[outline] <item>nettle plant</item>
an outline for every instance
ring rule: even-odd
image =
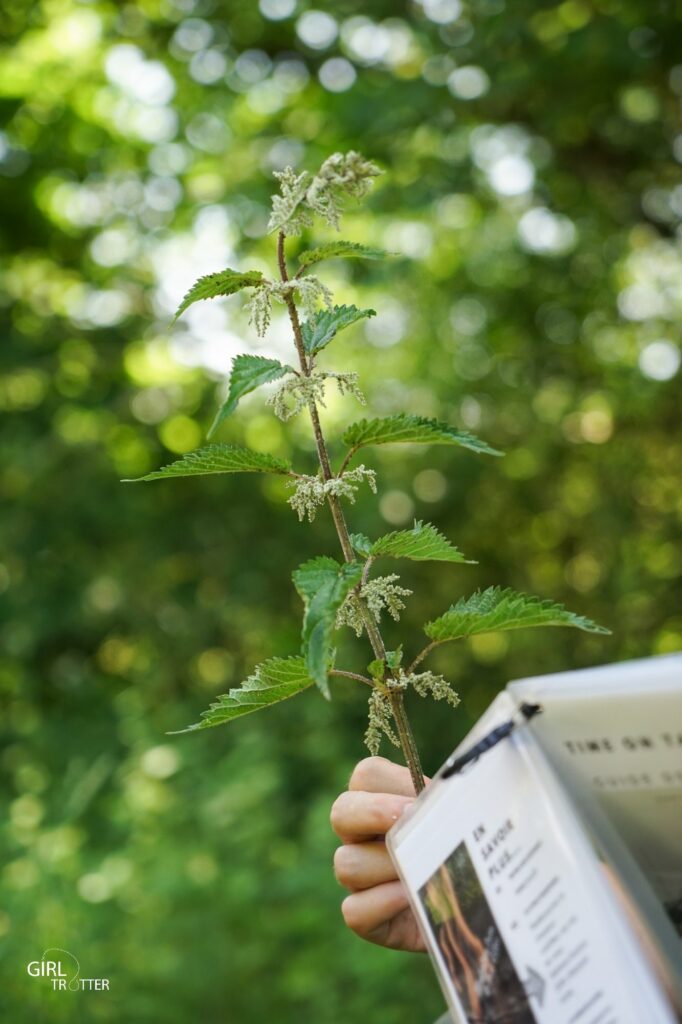
[[[463,563],[467,559],[433,525],[416,521],[411,529],[397,530],[373,540],[349,530],[345,511],[365,484],[376,494],[376,471],[354,461],[361,450],[385,444],[451,445],[491,457],[502,454],[476,437],[437,420],[402,413],[352,422],[341,436],[346,450],[335,470],[319,418],[329,386],[364,406],[357,373],[331,370],[324,365],[327,347],[341,331],[376,312],[351,305],[334,305],[329,289],[311,269],[327,260],[341,258],[382,259],[387,253],[353,242],[333,241],[299,252],[297,269],[292,275],[285,254],[286,239],[310,229],[315,215],[337,230],[346,197],[363,198],[381,170],[353,151],[328,157],[315,175],[288,169],[276,174],[280,192],[273,197],[269,229],[276,234],[277,276],[269,280],[259,271],[225,270],[200,278],[181,302],[176,318],[197,301],[249,291],[248,316],[260,337],[268,330],[273,302],[285,305],[290,320],[296,366],[249,353],[234,358],[226,397],[209,432],[209,440],[234,411],[240,399],[265,383],[278,382],[266,401],[282,421],[306,411],[312,425],[319,467],[314,475],[296,472],[288,461],[232,444],[212,443],[141,479],[146,481],[179,477],[241,472],[281,474],[291,489],[289,503],[301,521],[312,522],[323,505],[330,510],[341,549],[342,561],[325,554],[303,563],[293,573],[293,581],[304,605],[301,654],[272,658],[260,663],[242,685],[220,696],[188,731],[217,726],[289,698],[314,685],[329,699],[331,676],[354,681],[369,688],[369,723],[364,740],[371,752],[377,753],[383,736],[402,749],[417,793],[424,787],[420,759],[403,700],[408,691],[456,706],[460,700],[448,680],[422,666],[429,654],[444,643],[488,632],[531,626],[569,626],[598,634],[608,631],[554,603],[494,586],[462,599],[424,626],[427,642],[409,662],[404,660],[403,645],[387,651],[380,628],[384,614],[397,621],[411,591],[400,585],[397,573],[375,575],[375,565],[388,558]],[[364,674],[337,666],[334,632],[346,628],[368,640],[373,656]]]

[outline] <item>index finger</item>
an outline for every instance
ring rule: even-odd
[[[402,796],[415,797],[415,791],[409,769],[382,757],[375,756],[365,758],[356,765],[351,776],[348,787],[350,791],[360,791],[392,794]],[[426,784],[430,781],[425,775],[424,777]]]
[[[346,843],[353,843],[384,836],[395,823],[407,807],[412,804],[414,798],[385,793],[357,792],[344,791],[335,801],[331,810],[330,820],[333,831]]]

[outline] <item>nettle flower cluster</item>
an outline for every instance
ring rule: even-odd
[[[347,470],[337,476],[325,480],[320,472],[314,476],[299,475],[289,486],[294,488],[294,493],[288,503],[296,510],[300,521],[307,517],[308,521],[313,522],[319,508],[331,497],[348,499],[351,504],[355,504],[355,495],[358,490],[358,484],[366,481],[373,493],[377,494],[376,472],[362,465],[352,470]]]
[[[268,329],[274,302],[285,306],[291,327],[293,365],[245,352],[234,359],[226,395],[209,430],[210,439],[235,411],[241,398],[267,383],[276,385],[265,401],[283,422],[306,412],[315,438],[318,467],[315,473],[298,473],[287,460],[226,442],[208,444],[142,479],[146,480],[240,472],[280,474],[292,490],[289,503],[301,521],[313,521],[322,507],[329,508],[339,541],[341,559],[323,555],[303,563],[292,574],[304,608],[300,654],[271,658],[259,664],[243,683],[217,699],[190,730],[212,727],[275,704],[315,684],[328,699],[332,677],[369,686],[369,722],[364,741],[372,752],[378,752],[382,736],[402,748],[417,793],[423,788],[422,767],[403,700],[408,692],[457,706],[458,696],[445,677],[419,666],[441,644],[487,632],[530,626],[571,626],[591,632],[607,632],[558,604],[493,586],[456,601],[441,615],[423,625],[427,643],[404,665],[403,644],[389,651],[381,634],[387,617],[397,622],[411,592],[394,572],[375,574],[375,563],[395,559],[465,563],[465,557],[434,525],[417,521],[411,528],[391,532],[373,540],[349,529],[346,515],[362,484],[377,493],[376,471],[363,463],[351,466],[359,451],[386,444],[449,445],[481,455],[501,455],[477,437],[439,420],[401,413],[349,423],[340,440],[344,452],[335,470],[336,446],[329,448],[320,417],[329,385],[352,400],[365,405],[357,373],[318,367],[328,345],[342,332],[376,311],[335,304],[330,290],[311,269],[333,258],[381,260],[387,253],[359,242],[334,240],[310,247],[297,237],[307,233],[317,216],[337,231],[346,201],[365,197],[380,169],[356,152],[331,155],[315,174],[288,169],[276,174],[280,190],[273,198],[269,229],[276,234],[276,274],[270,280],[260,271],[226,269],[199,279],[181,302],[176,318],[195,302],[248,290],[248,318],[260,336]],[[373,658],[364,668],[341,668],[337,663],[336,630],[348,629],[369,643]],[[298,262],[295,270],[289,270],[292,257]]]
[[[280,194],[272,197],[272,210],[268,226],[270,231],[280,231],[284,236],[299,235],[313,223],[313,214],[317,214],[332,227],[339,230],[344,195],[363,197],[371,187],[372,179],[381,173],[378,167],[354,151],[344,154],[335,154],[328,158],[314,177],[305,171],[298,175],[289,167],[274,175],[280,185]],[[264,336],[271,319],[273,301],[285,303],[289,297],[296,297],[310,320],[315,317],[319,302],[331,311],[333,304],[332,293],[315,275],[297,276],[292,280],[264,281],[257,286],[247,305],[250,320],[260,336]]]
[[[339,393],[353,395],[361,405],[366,405],[366,400],[358,385],[358,377],[357,373],[329,372],[314,370],[307,376],[302,376],[294,371],[295,376],[286,378],[265,401],[272,405],[275,413],[281,420],[286,421],[294,416],[313,401],[326,408],[325,397],[326,381],[332,380],[336,383]]]
[[[406,673],[399,669],[397,678],[390,679],[385,682],[377,680],[369,700],[369,720],[364,739],[367,747],[373,755],[379,753],[382,736],[386,737],[394,746],[400,747],[400,740],[394,731],[391,698],[392,692],[406,691],[410,686],[422,697],[431,697],[436,700],[445,700],[451,707],[457,707],[460,702],[460,698],[451,685],[442,675],[437,675],[429,671],[418,673],[414,672]]]

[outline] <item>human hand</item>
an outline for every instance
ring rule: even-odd
[[[344,844],[335,851],[334,868],[337,880],[352,893],[344,899],[341,909],[347,926],[359,936],[369,941],[392,949],[423,953],[426,948],[403,886],[398,877],[385,844],[385,835],[389,829],[414,800],[414,789],[408,769],[381,757],[368,757],[357,764],[350,779],[348,790],[339,795],[331,808],[331,826]]]

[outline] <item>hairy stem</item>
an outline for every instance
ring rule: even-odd
[[[374,561],[373,557],[368,557],[365,563],[363,570],[362,577],[360,583],[360,588],[365,585],[368,579],[370,571]]]
[[[389,698],[404,756],[417,794],[424,788],[423,774],[417,747],[404,705],[403,692],[392,688]],[[345,561],[352,562],[356,560],[344,514],[339,498],[330,494],[327,499]],[[311,373],[311,360],[306,353],[297,308],[291,292],[286,292],[285,301],[292,328],[302,375],[309,377]],[[333,478],[328,451],[322,430],[316,403],[312,399],[308,404],[320,467],[325,482]],[[386,661],[386,649],[379,628],[364,601],[358,600],[369,640],[376,658]],[[281,231],[278,236],[277,255],[281,280],[285,283],[290,280],[287,268],[284,249],[285,235]]]
[[[416,668],[431,652],[434,649],[440,645],[441,641],[432,641],[423,648],[417,655],[405,672],[408,674],[412,673]]]
[[[305,350],[297,308],[291,293],[286,293],[285,300],[292,328],[301,370],[304,376],[309,377],[311,373],[311,365]],[[336,495],[328,495],[328,502],[340,542],[345,560],[350,563],[355,560],[354,554],[340,501]],[[314,401],[308,402],[318,457],[324,480],[327,481],[333,478],[328,452],[322,431],[317,407]],[[285,282],[289,280],[284,251],[284,234],[280,231],[277,250],[281,280]]]
[[[357,447],[351,447],[346,454],[342,463],[339,469],[339,476],[344,472],[353,456],[357,453]]]
[[[411,776],[415,791],[418,795],[424,788],[424,779],[418,750],[404,704],[403,693],[394,689],[390,691],[389,698],[401,745]]]
[[[344,670],[336,669],[331,669],[329,674],[336,677],[342,677],[352,679],[370,686],[373,687],[372,681],[368,678],[360,674]]]

